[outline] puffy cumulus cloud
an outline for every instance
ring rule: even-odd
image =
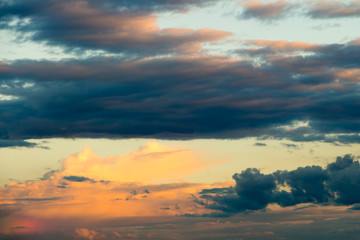
[[[265,3],[261,1],[255,0],[251,0],[249,1],[245,1],[244,6],[243,4],[244,9],[239,18],[246,18],[244,19],[252,18],[256,18],[262,20],[270,20],[277,19],[286,15],[288,11],[294,7],[294,5],[283,0],[280,0],[275,2],[271,2]]]
[[[207,187],[226,187],[230,183],[221,183],[209,184],[183,182],[182,178],[194,172],[213,164],[204,162],[194,153],[188,150],[165,146],[155,143],[149,143],[140,150],[121,156],[111,156],[104,158],[96,156],[89,147],[85,147],[83,151],[63,159],[62,170],[49,172],[39,181],[10,182],[4,187],[0,188],[0,210],[3,214],[0,221],[9,223],[0,230],[0,235],[9,232],[21,233],[25,231],[32,232],[39,232],[43,229],[48,230],[55,230],[59,220],[63,225],[69,219],[79,223],[73,225],[77,228],[76,233],[79,237],[86,237],[90,239],[98,239],[100,235],[88,229],[84,229],[83,225],[100,221],[108,221],[119,218],[141,216],[172,216],[187,213],[198,214],[207,212],[209,210],[194,205],[191,195]]]
[[[75,1],[62,1],[52,0],[50,1],[14,1],[4,2],[2,8],[1,13],[2,27],[15,30],[21,35],[31,35],[31,39],[35,41],[45,42],[49,44],[63,46],[69,49],[83,49],[106,50],[112,52],[133,53],[140,55],[155,55],[179,52],[193,52],[201,49],[201,44],[205,42],[215,42],[223,39],[231,34],[225,31],[205,29],[194,30],[190,29],[182,29],[170,28],[160,29],[156,22],[156,16],[146,11],[132,10],[126,8],[127,1],[121,1],[117,3],[114,1],[87,1],[83,0]],[[138,0],[131,4],[129,0],[129,5],[141,5]],[[182,6],[181,2],[187,5],[186,1],[179,1],[179,4],[172,4]],[[17,19],[18,24],[13,24],[14,18]],[[187,1],[189,2],[205,2],[203,1]],[[109,5],[118,5],[112,8]],[[150,5],[155,2],[149,1]],[[121,7],[121,3],[126,4]],[[159,6],[162,4],[155,3]]]
[[[92,182],[95,180],[116,181],[127,182],[164,182],[180,180],[184,177],[206,167],[211,166],[205,160],[201,160],[200,156],[189,150],[170,147],[159,144],[155,142],[150,142],[141,149],[137,151],[129,153],[123,156],[110,156],[106,158],[102,158],[95,155],[89,147],[85,147],[82,152],[69,156],[63,160],[63,169],[60,174],[66,180],[76,182],[82,182],[87,181]]]
[[[313,18],[329,18],[350,17],[359,17],[360,15],[360,1],[356,0],[350,1],[346,1],[326,0],[322,0],[318,1],[314,1],[311,5],[310,3],[309,9],[307,14]]]
[[[328,164],[326,168],[315,166],[300,167],[291,171],[281,170],[268,174],[263,174],[257,169],[249,169],[233,175],[236,185],[228,189],[224,188],[205,189],[200,192],[200,198],[195,199],[196,202],[210,209],[222,211],[230,215],[241,212],[264,209],[270,204],[277,204],[283,207],[294,206],[298,204],[310,203],[315,204],[344,205],[350,205],[360,203],[360,197],[359,193],[360,187],[359,181],[360,171],[360,164],[350,154],[343,157],[337,157],[335,162]]]

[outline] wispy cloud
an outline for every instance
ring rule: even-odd
[[[238,17],[243,19],[256,18],[262,20],[271,20],[278,19],[286,15],[295,5],[294,5],[283,0],[281,0],[274,2],[264,2],[256,0],[253,0],[249,1],[245,1],[243,7],[244,9],[240,16]]]
[[[316,1],[312,4],[310,4],[310,7],[308,13],[307,13],[310,17],[315,18],[331,18],[354,17],[360,17],[360,1],[356,0],[351,1],[347,1],[325,0],[319,0],[321,1]]]

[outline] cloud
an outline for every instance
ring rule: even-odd
[[[138,55],[154,55],[167,54],[177,52],[192,52],[200,50],[202,43],[219,41],[232,34],[221,30],[201,29],[198,30],[170,28],[160,29],[156,22],[156,15],[145,11],[126,9],[127,3],[131,6],[140,6],[143,1],[135,1],[131,3],[127,1],[120,1],[124,6],[114,1],[74,1],[68,2],[53,0],[47,2],[39,1],[32,1],[30,5],[27,1],[18,1],[3,3],[2,20],[2,27],[6,29],[11,29],[17,31],[21,36],[30,35],[30,39],[34,41],[44,42],[51,45],[59,45],[71,50],[77,49],[84,50],[90,49],[95,50],[105,50],[110,52],[123,53],[130,53]],[[186,6],[190,3],[196,4],[206,1],[190,1],[177,4],[168,3],[168,5],[175,6]],[[14,18],[17,18],[19,23],[15,25],[11,25]],[[149,3],[143,5],[154,6],[155,2],[149,0]],[[110,8],[111,5],[117,5],[113,8]],[[157,7],[162,4],[156,3]]]
[[[65,176],[62,178],[69,181],[78,182],[85,182],[83,181],[95,182],[94,180],[86,177],[78,176]]]
[[[359,221],[359,211],[344,211],[344,208],[324,206],[315,208],[298,211],[291,209],[279,211],[258,212],[257,214],[240,214],[226,218],[193,218],[177,216],[172,217],[130,218],[125,218],[112,219],[109,221],[101,221],[96,224],[94,220],[91,224],[83,224],[75,220],[67,219],[68,224],[65,222],[57,222],[57,229],[61,227],[61,231],[55,230],[49,231],[47,229],[37,233],[27,234],[20,234],[21,229],[11,229],[6,236],[5,234],[0,235],[4,239],[35,239],[40,240],[53,239],[57,240],[66,239],[86,239],[79,236],[94,236],[94,239],[134,239],[135,235],[138,239],[194,239],[196,240],[207,239],[215,240],[224,238],[234,240],[243,238],[250,239],[267,239],[272,238],[276,239],[281,238],[298,240],[305,239],[315,240],[324,238],[329,239],[333,238],[340,239],[351,239],[358,234],[357,225]]]
[[[289,10],[294,7],[293,5],[283,0],[278,0],[280,1],[266,3],[256,0],[253,0],[249,1],[245,1],[244,5],[244,9],[241,15],[239,15],[239,18],[249,19],[250,18],[256,18],[262,20],[270,20],[277,19],[286,15]]]
[[[262,147],[267,146],[267,144],[259,142],[258,142],[253,145],[255,146],[261,146]]]
[[[51,197],[49,198],[19,198],[13,199],[11,200],[18,201],[32,201],[36,202],[41,201],[55,201],[61,199],[61,197]]]
[[[19,140],[14,140],[0,139],[0,148],[11,147],[26,147],[30,148],[38,146],[37,145],[36,143],[29,142],[21,139]]]
[[[250,0],[243,3],[243,12],[237,17],[240,19],[250,19],[255,18],[264,21],[276,20],[287,16],[296,14],[303,17],[308,17],[316,19],[343,18],[350,17],[360,17],[360,1],[356,0],[348,1],[326,0],[308,1],[288,2],[283,0],[267,2],[255,0]],[[319,30],[329,27],[338,27],[338,24],[325,24],[314,27]]]
[[[347,2],[346,1],[326,0],[323,0],[319,1],[315,1],[315,3],[311,5],[309,10],[307,14],[311,17],[314,18],[331,18],[352,17],[359,17],[360,15],[360,1],[356,0],[351,1]]]
[[[80,219],[82,223],[87,223],[93,219],[108,220],[126,217],[143,216],[172,216],[187,213],[206,213],[207,209],[196,207],[189,196],[207,187],[224,188],[229,183],[217,183],[213,184],[184,182],[184,177],[214,164],[201,160],[200,156],[189,150],[162,145],[154,142],[150,142],[139,150],[120,156],[99,157],[94,154],[89,147],[85,147],[83,151],[72,155],[62,160],[62,170],[50,172],[40,180],[36,181],[10,182],[4,187],[0,188],[0,221],[9,221],[13,218],[28,218],[49,224],[44,229],[55,229],[56,221],[63,221],[74,218]],[[34,230],[33,223],[15,221],[6,229],[11,229],[17,226],[23,226]],[[91,233],[91,232],[79,230],[79,234]],[[40,231],[41,225],[36,229]]]
[[[97,0],[87,0],[88,3],[97,7],[108,9],[124,8],[133,10],[134,11],[142,11],[146,12],[161,11],[184,11],[188,10],[193,7],[199,7],[208,5],[217,2],[217,0],[183,0],[179,1],[159,0],[134,0],[130,1],[126,0],[105,0],[101,1]],[[61,1],[52,0],[47,4],[39,0],[33,0],[30,2],[22,0],[17,0],[15,1],[2,3],[2,11],[5,13],[9,13],[23,15],[27,15],[31,13],[36,12],[40,8],[44,6],[48,6],[55,3]],[[74,2],[86,2],[81,0],[77,0]]]
[[[295,144],[283,143],[282,145],[288,148],[289,149],[299,149],[299,146]]]
[[[162,0],[136,0],[132,1],[124,0],[118,1],[110,0],[106,2],[111,6],[126,6],[127,8],[131,8],[144,10],[165,11],[163,10],[172,11],[185,11],[190,9],[193,7],[203,7],[217,2],[220,0],[184,0],[180,1]]]
[[[199,194],[201,199],[195,198],[196,202],[210,209],[220,211],[231,215],[240,212],[264,209],[270,204],[277,204],[283,207],[293,206],[304,203],[338,205],[350,205],[360,203],[360,177],[360,164],[350,155],[346,155],[342,157],[337,157],[335,162],[328,164],[326,168],[315,166],[300,167],[291,171],[281,170],[268,174],[263,174],[257,169],[248,169],[233,175],[236,184],[234,188],[222,189],[204,189]]]
[[[98,232],[94,230],[90,230],[85,228],[77,228],[75,232],[77,237],[88,239],[90,240],[95,239],[105,239],[106,237],[106,235]]]
[[[116,156],[105,158],[101,158],[95,155],[89,147],[85,147],[81,153],[74,154],[63,160],[63,165],[64,169],[61,173],[66,180],[76,182],[94,182],[99,180],[129,182],[147,182],[172,181],[181,179],[185,176],[211,165],[202,160],[200,156],[189,150],[170,147],[153,142],[150,142],[140,150],[121,156]]]
[[[308,43],[309,42],[293,41],[291,42],[283,40],[279,40],[273,41],[275,40],[268,40],[260,39],[258,40],[251,40],[247,41],[248,44],[255,45],[261,47],[265,47],[275,51],[286,51],[284,52],[299,51],[301,50],[306,51],[310,51],[315,50],[322,46],[322,45],[318,44]]]
[[[319,141],[345,143],[359,142],[359,114],[352,110],[358,108],[357,94],[359,90],[358,82],[359,76],[360,48],[356,40],[341,44],[316,44],[301,42],[260,40],[247,41],[251,48],[242,49],[237,53],[250,55],[250,59],[242,60],[219,55],[196,54],[166,57],[130,59],[118,57],[96,57],[83,60],[39,61],[23,60],[0,64],[0,81],[8,87],[1,90],[2,94],[18,96],[18,99],[1,103],[4,110],[1,114],[0,131],[3,140],[22,140],[34,138],[61,137],[102,137],[129,138],[133,137],[178,139],[259,137],[259,141],[266,138],[287,139],[295,141]],[[307,122],[307,125],[297,126],[296,122]],[[22,87],[26,83],[32,83],[31,87]]]
[[[111,174],[107,175],[109,180],[106,184],[98,179],[103,179],[102,169],[110,165],[121,175],[131,170],[130,163],[137,163],[137,169],[148,169],[143,174],[151,174],[152,167],[148,167],[149,162],[156,162],[158,158],[168,157],[168,163],[160,161],[159,165],[169,165],[176,161],[176,154],[183,153],[182,149],[153,144],[142,149],[120,156],[98,157],[88,148],[63,160],[63,169],[50,173],[40,181],[13,182],[0,189],[0,239],[7,239],[132,239],[136,236],[140,239],[168,239],[177,237],[183,239],[217,239],[227,237],[231,239],[246,238],[288,237],[298,228],[300,232],[299,239],[309,239],[306,231],[301,231],[310,227],[325,236],[344,236],[344,232],[327,232],[330,226],[348,226],[349,221],[354,222],[358,217],[355,204],[353,211],[346,211],[349,202],[357,202],[356,192],[349,193],[348,189],[358,187],[356,183],[360,171],[359,162],[349,155],[338,157],[336,161],[323,168],[316,166],[300,168],[292,171],[278,171],[271,174],[264,174],[256,169],[248,169],[233,176],[236,182],[236,186],[231,186],[229,182],[212,184],[179,182],[158,184],[141,182],[149,179],[145,176],[135,182],[126,182]],[[261,211],[255,214],[233,214],[270,207],[272,211]],[[274,202],[283,206],[296,206],[296,208],[289,207],[279,211],[273,206]],[[66,188],[56,188],[66,182]],[[200,205],[193,203],[194,196],[197,201]],[[84,179],[97,179],[92,182]],[[170,174],[176,170],[168,170]],[[191,216],[207,216],[201,218]]]

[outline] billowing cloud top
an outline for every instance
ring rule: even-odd
[[[314,166],[300,167],[292,171],[277,171],[271,174],[263,174],[257,169],[249,169],[233,175],[236,185],[235,187],[227,188],[206,189],[201,192],[201,198],[210,201],[205,203],[203,200],[197,200],[197,202],[211,209],[219,210],[231,215],[235,213],[263,209],[269,205],[275,203],[283,207],[292,206],[303,203],[351,205],[360,203],[360,197],[359,192],[360,188],[359,181],[360,166],[358,161],[354,161],[353,157],[349,155],[342,157],[338,157],[335,162],[328,164],[325,169],[319,166]]]
[[[227,187],[230,183],[217,183],[213,184],[184,182],[184,177],[212,165],[202,160],[198,154],[190,150],[162,145],[155,142],[149,142],[142,149],[119,156],[110,156],[103,158],[98,156],[92,152],[91,148],[85,147],[80,153],[74,154],[62,160],[62,169],[57,171],[51,171],[45,174],[40,180],[19,182],[12,182],[0,188],[0,214],[1,219],[0,238],[29,236],[33,233],[38,233],[42,231],[52,231],[59,229],[58,222],[65,228],[69,220],[78,222],[73,222],[75,226],[80,227],[76,234],[84,235],[90,232],[80,229],[83,224],[91,223],[96,224],[102,221],[110,221],[127,217],[152,217],[181,215],[185,213],[200,214],[210,211],[204,208],[199,208],[193,201],[192,194],[199,192],[202,188]]]

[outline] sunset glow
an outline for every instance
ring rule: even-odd
[[[154,239],[158,240],[207,239],[299,239],[359,239],[360,189],[360,37],[356,28],[360,23],[360,0],[319,0],[309,1],[287,0],[75,0],[0,0],[0,240],[15,240]]]

